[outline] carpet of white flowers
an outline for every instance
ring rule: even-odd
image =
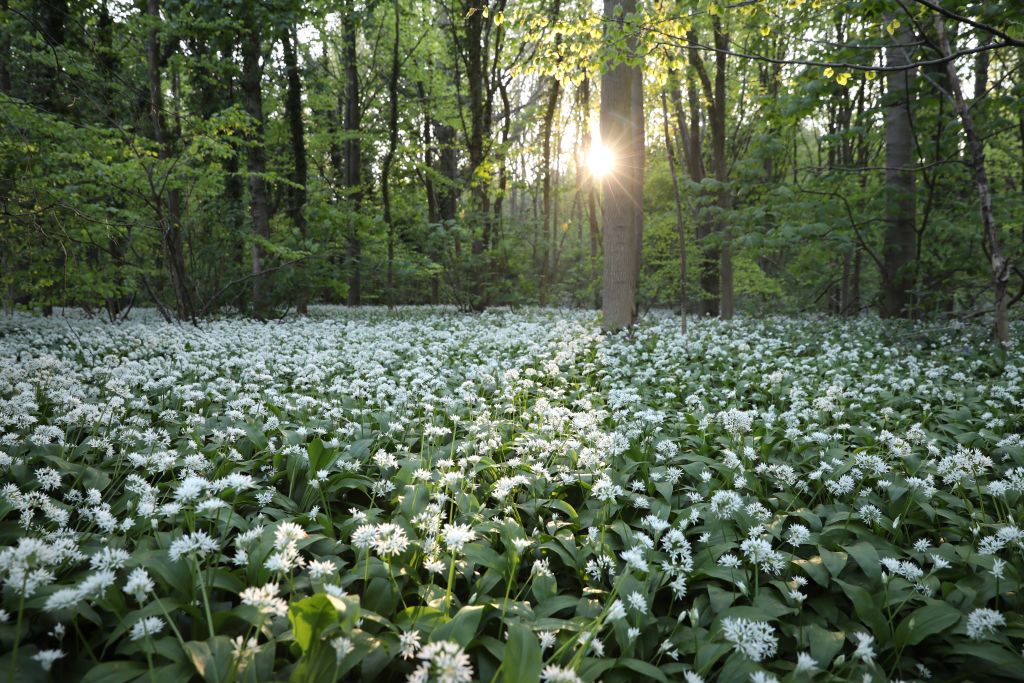
[[[631,337],[601,335],[594,313],[531,310],[467,316],[446,309],[324,310],[284,322],[210,321],[198,327],[166,325],[146,313],[121,326],[77,318],[0,317],[0,680],[171,681],[538,681],[1006,680],[1024,678],[1024,558],[1024,347],[995,351],[983,328],[796,318],[693,321],[684,339],[674,317],[647,316]]]

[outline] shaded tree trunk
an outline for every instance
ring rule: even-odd
[[[914,39],[910,27],[902,26],[895,33],[894,42],[886,48],[887,66],[908,68],[887,73],[887,92],[884,100],[885,114],[885,151],[886,165],[885,214],[886,224],[882,257],[883,265],[882,279],[883,289],[881,311],[883,318],[910,315],[910,299],[913,286],[913,263],[916,252],[916,193],[915,160],[910,102],[913,96],[913,83],[915,75],[906,46]]]
[[[381,184],[384,218],[387,229],[386,299],[389,309],[395,306],[394,289],[394,254],[396,237],[390,190],[390,175],[398,140],[398,86],[400,66],[400,10],[398,0],[393,0],[394,18],[394,33],[391,70],[388,82],[389,110],[388,119],[388,147],[382,164],[381,175]]]
[[[260,28],[257,24],[253,5],[247,5],[243,22],[244,32],[241,42],[242,63],[241,82],[244,109],[251,119],[253,128],[248,151],[247,168],[249,176],[250,208],[254,236],[251,249],[251,296],[252,310],[258,317],[265,311],[264,291],[264,263],[265,251],[261,241],[269,240],[270,234],[267,184],[265,179],[266,163],[264,140],[264,120],[262,108],[262,67],[261,62],[262,40]]]
[[[360,85],[357,60],[357,27],[355,13],[351,0],[347,0],[342,11],[343,57],[345,73],[343,128],[346,134],[343,147],[344,165],[343,182],[353,206],[346,246],[346,258],[349,271],[346,303],[351,306],[359,306],[361,302],[361,241],[358,221],[354,217],[361,208],[362,198],[362,167],[360,133],[361,119]]]
[[[544,307],[548,302],[548,290],[552,283],[552,266],[554,242],[555,222],[552,216],[552,196],[551,141],[554,117],[561,92],[561,85],[557,78],[551,77],[541,133],[542,141],[542,210],[543,216],[540,284],[539,291],[539,304]],[[560,7],[560,0],[554,0],[551,9],[552,16],[557,18]],[[556,38],[556,43],[560,38],[560,33]]]
[[[285,101],[285,113],[289,126],[293,166],[291,179],[295,186],[288,188],[287,212],[302,239],[307,238],[307,226],[304,214],[304,210],[307,198],[308,166],[306,157],[302,97],[302,84],[296,55],[297,33],[293,26],[284,27],[281,38],[287,83],[287,89]],[[305,282],[300,282],[297,292],[297,312],[302,315],[307,314],[307,302],[309,288]]]
[[[161,232],[162,241],[175,300],[175,312],[178,318],[183,320],[193,316],[190,288],[185,267],[180,224],[180,196],[177,188],[166,189],[166,200],[162,191],[166,178],[154,178],[151,174],[149,179],[154,206]],[[161,49],[158,32],[160,23],[159,0],[147,0],[146,13],[150,24],[147,35],[147,65],[149,85],[149,110],[154,140],[158,147],[158,160],[168,160],[172,154],[172,143],[166,130],[163,114],[163,93],[160,67]],[[161,165],[161,172],[167,173]]]
[[[663,126],[666,145],[667,159],[672,182],[676,227],[679,242],[680,264],[680,304],[681,332],[684,336],[687,332],[687,308],[686,253],[685,227],[683,219],[683,209],[677,171],[677,161],[669,122],[671,118],[666,95],[663,89],[661,96],[661,101],[663,113]],[[674,78],[670,74],[670,82]]]
[[[980,207],[983,243],[989,261],[992,279],[993,297],[994,335],[997,341],[1004,343],[1009,341],[1007,290],[1010,277],[1010,263],[1003,253],[993,212],[992,195],[985,164],[984,143],[977,134],[970,108],[965,100],[954,60],[946,61],[946,71],[950,96],[958,114],[966,137],[971,169],[973,174]],[[935,24],[939,40],[939,45],[944,57],[949,58],[952,53],[942,17],[935,16]]]

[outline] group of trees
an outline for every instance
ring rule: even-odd
[[[606,0],[600,9],[587,0],[270,0],[136,0],[0,0],[0,297],[6,307],[76,305],[117,319],[139,303],[158,307],[168,319],[190,320],[225,308],[269,317],[319,301],[370,303],[448,302],[473,310],[500,304],[603,305],[606,326],[626,326],[646,307],[672,305],[694,313],[731,317],[735,310],[818,310],[847,315],[873,309],[890,316],[995,314],[997,337],[1007,337],[1007,310],[1021,298],[1024,202],[1024,7],[1014,0],[966,3],[941,0],[802,1]],[[602,144],[612,159],[610,172],[599,176],[591,162]]]

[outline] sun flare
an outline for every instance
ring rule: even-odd
[[[611,149],[596,141],[592,143],[587,160],[587,165],[590,172],[595,178],[601,178],[607,175],[613,170],[614,164],[614,155]]]

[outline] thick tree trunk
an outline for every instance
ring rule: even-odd
[[[885,114],[886,188],[885,190],[886,222],[883,250],[883,289],[881,313],[884,318],[910,315],[910,299],[913,288],[913,262],[916,251],[916,196],[915,157],[910,103],[913,97],[913,86],[915,71],[911,66],[907,45],[914,39],[910,27],[902,26],[896,30],[894,43],[886,48],[886,64],[891,67],[908,67],[901,70],[888,72],[886,81],[888,91],[884,100]]]
[[[642,178],[643,148],[637,148],[638,135],[634,132],[635,120],[633,115],[634,97],[633,79],[639,77],[639,69],[620,63],[601,75],[601,136],[603,144],[611,150],[615,159],[615,168],[604,178],[604,225],[603,229],[604,259],[602,294],[603,328],[610,331],[632,326],[635,320],[638,271],[637,244],[639,239],[637,221],[642,209],[638,178]],[[604,14],[607,25],[622,27],[624,16],[636,12],[636,0],[604,0]]]
[[[993,293],[994,337],[1003,344],[1009,341],[1007,290],[1010,277],[1010,263],[1003,253],[993,212],[992,195],[985,164],[984,145],[975,128],[970,108],[965,100],[954,60],[949,58],[952,53],[942,17],[935,16],[935,22],[940,48],[947,59],[946,69],[949,93],[959,116],[966,137],[971,167],[979,200],[983,233],[983,243],[989,260],[992,278]]]
[[[644,224],[644,189],[645,167],[645,128],[643,76],[640,67],[633,67],[630,92],[631,102],[631,119],[632,149],[634,157],[634,166],[632,178],[635,201],[634,206],[634,249],[633,290],[639,295],[642,264],[642,248]],[[634,41],[630,47],[635,50],[636,45]]]
[[[288,190],[288,201],[287,212],[304,240],[308,234],[304,211],[307,197],[308,167],[306,156],[304,132],[301,77],[298,66],[296,53],[297,37],[294,27],[288,26],[283,30],[281,38],[287,82],[287,89],[285,103],[285,112],[289,125],[292,152],[293,170],[291,181],[296,185]],[[297,312],[301,315],[307,314],[308,285],[303,281],[298,288]]]

